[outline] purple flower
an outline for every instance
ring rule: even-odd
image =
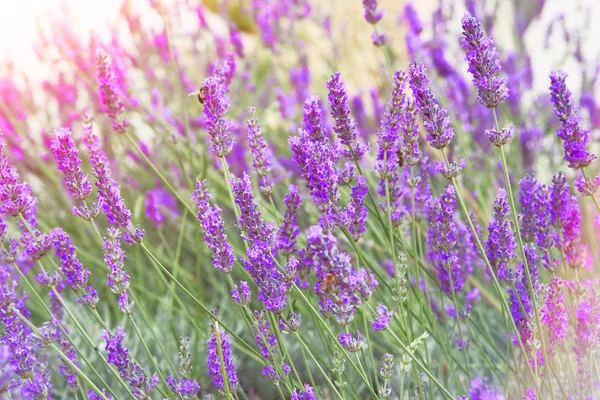
[[[284,333],[291,334],[295,333],[299,327],[301,323],[301,314],[294,313],[290,313],[287,319],[285,318],[280,319],[278,325],[279,329]]]
[[[126,257],[120,245],[121,237],[121,230],[114,228],[107,228],[107,236],[103,238],[105,252],[104,261],[110,271],[107,277],[107,284],[113,293],[117,294],[119,300],[118,302],[120,311],[128,315],[132,315],[134,303],[128,301],[129,276],[124,269],[124,261]]]
[[[221,210],[217,205],[211,206],[209,202],[210,196],[207,187],[206,179],[202,181],[197,180],[196,185],[196,189],[193,194],[193,196],[199,210],[197,217],[201,224],[206,243],[213,253],[212,258],[212,263],[214,267],[221,270],[226,273],[230,273],[235,260],[235,256],[227,238],[223,221],[220,214]]]
[[[244,173],[241,179],[233,177],[231,183],[236,203],[240,210],[240,216],[238,221],[241,232],[242,231],[244,240],[251,242],[258,241],[265,241],[270,243],[273,239],[273,234],[274,228],[273,223],[264,221],[258,208],[255,204],[252,192],[251,180],[248,174]]]
[[[276,335],[270,331],[271,325],[267,320],[265,310],[264,310],[254,312],[256,323],[253,329],[255,336],[255,340],[261,351],[262,356],[266,359],[271,362],[275,360],[275,357],[278,353]]]
[[[321,102],[319,97],[314,95],[307,98],[304,103],[303,110],[303,116],[302,127],[312,141],[318,142],[324,140],[327,136],[325,127],[323,126],[321,112],[322,114]]]
[[[232,300],[235,304],[242,305],[248,305],[251,299],[251,291],[249,286],[246,281],[241,281],[240,284],[241,292],[235,284],[231,292],[232,296]]]
[[[589,128],[581,128],[581,120],[578,114],[578,108],[572,105],[571,98],[571,93],[566,84],[566,80],[567,74],[560,70],[551,73],[550,77],[551,83],[550,87],[551,97],[555,113],[560,121],[560,126],[557,130],[557,136],[563,140],[565,159],[568,163],[570,168],[577,169],[583,168],[591,164],[596,156],[588,152],[587,148],[590,138]]]
[[[402,185],[401,176],[399,169],[401,150],[399,140],[399,130],[403,123],[402,118],[405,105],[407,98],[406,91],[406,80],[407,76],[404,71],[400,70],[394,74],[394,84],[392,90],[392,97],[389,102],[382,121],[377,133],[378,154],[375,168],[380,178],[380,182],[378,188],[378,194],[384,198],[385,202],[381,204],[382,209],[390,214],[394,225],[397,226],[405,212],[402,205],[402,200],[406,192],[406,188]],[[387,200],[389,193],[389,205]]]
[[[121,377],[129,383],[133,396],[137,399],[146,399],[151,398],[159,379],[157,375],[147,376],[145,370],[138,364],[129,358],[129,350],[123,344],[125,334],[122,327],[118,327],[116,333],[112,334],[106,329],[102,337],[106,340],[107,362],[115,366]]]
[[[274,226],[272,222],[267,223],[263,220],[260,212],[254,201],[250,179],[246,173],[243,178],[239,179],[232,178],[232,187],[236,203],[240,210],[238,224],[242,232],[242,238],[249,243],[244,262],[246,268],[250,273],[259,290],[258,299],[263,302],[268,309],[275,313],[281,313],[285,308],[287,301],[286,291],[289,286],[275,264],[272,252],[275,246]]]
[[[576,355],[578,367],[577,369],[580,386],[580,393],[586,393],[590,385],[590,373],[593,360],[593,349],[597,348],[600,343],[600,298],[597,294],[595,288],[590,288],[584,297],[580,300],[575,313],[576,320],[575,341],[575,346],[573,349]]]
[[[248,147],[250,147],[253,159],[253,167],[258,177],[260,191],[267,196],[270,196],[273,190],[273,185],[269,181],[268,175],[271,169],[271,161],[272,155],[266,144],[259,125],[258,121],[255,117],[255,108],[249,106],[248,111],[248,119],[246,120],[248,132]]]
[[[416,107],[414,98],[411,96],[407,96],[403,106],[403,114],[400,119],[401,140],[400,149],[402,154],[408,165],[413,166],[419,162],[421,158],[418,141],[419,137],[418,114]]]
[[[145,210],[147,218],[153,221],[155,228],[159,228],[163,226],[167,218],[172,218],[179,215],[175,198],[162,188],[159,186],[154,189],[146,192],[146,206]]]
[[[244,56],[244,46],[241,33],[236,29],[232,26],[230,26],[229,29],[229,33],[230,41],[234,49],[236,54],[239,58],[243,58]]]
[[[508,216],[510,209],[506,195],[505,189],[499,189],[494,205],[493,217],[488,228],[489,235],[485,245],[487,256],[492,267],[497,276],[501,279],[506,278],[507,269],[507,265],[515,259],[515,243],[512,225]]]
[[[567,185],[565,175],[560,172],[553,176],[550,197],[551,206],[550,213],[553,226],[558,230],[559,238],[555,240],[555,246],[564,251],[567,263],[570,268],[577,269],[585,265],[586,248],[581,242],[581,213],[577,202],[577,198],[569,193],[569,186]]]
[[[36,367],[33,376],[29,379],[22,382],[21,391],[21,395],[26,399],[52,399],[52,384],[47,362],[41,360]]]
[[[74,198],[82,201],[85,200],[91,191],[91,185],[88,180],[87,175],[80,169],[81,160],[70,130],[66,128],[55,129],[51,145],[52,150],[59,169],[64,174],[63,181],[70,193]]]
[[[17,216],[26,212],[34,203],[34,199],[31,194],[31,190],[28,185],[21,180],[17,171],[9,163],[9,158],[4,154],[5,143],[2,137],[0,137],[0,214],[5,215]]]
[[[224,381],[225,377],[222,374],[222,369],[224,370],[227,377],[229,388],[233,389],[237,387],[238,380],[233,361],[232,356],[229,337],[222,329],[217,332],[213,325],[211,328],[211,336],[207,343],[207,366],[210,374],[213,378],[213,386],[216,388],[224,388]],[[221,363],[221,356],[223,359],[223,366]]]
[[[29,315],[29,311],[25,306],[26,297],[25,293],[21,299],[15,290],[17,290],[18,282],[12,279],[6,267],[0,266],[0,319],[4,328],[2,335],[0,338],[0,343],[9,347],[8,358],[9,364],[13,371],[19,378],[13,378],[11,386],[18,385],[21,378],[25,378],[34,373],[36,362],[36,345],[30,329],[12,309],[14,306],[26,319]]]
[[[277,249],[281,254],[289,256],[296,251],[296,239],[300,232],[297,222],[298,212],[298,208],[301,202],[297,186],[293,185],[288,185],[288,192],[284,198],[284,202],[286,206],[283,220],[277,232]]]
[[[528,243],[536,243],[538,248],[547,253],[553,245],[554,241],[554,236],[550,230],[551,219],[550,198],[547,187],[536,180],[533,175],[528,174],[520,181],[519,196],[519,202],[521,206],[521,216],[520,229],[523,240]]]
[[[472,379],[471,384],[468,395],[470,400],[504,400],[504,396],[498,392],[496,392],[488,382],[487,378],[482,378],[476,377]]]
[[[385,305],[381,304],[376,308],[377,314],[377,318],[373,321],[371,321],[373,329],[377,331],[385,330],[389,325],[393,317],[394,311],[389,310]]]
[[[506,144],[511,138],[513,134],[514,130],[514,126],[509,126],[508,128],[504,128],[500,130],[492,129],[486,130],[485,133],[486,136],[495,147],[500,147]]]
[[[384,33],[373,32],[371,36],[372,40],[372,44],[376,47],[380,47],[385,45],[389,40],[389,36]]]
[[[118,133],[125,133],[129,125],[128,119],[123,118],[125,107],[120,97],[119,88],[116,82],[113,70],[106,56],[99,47],[96,51],[96,56],[97,76],[100,100],[102,105],[102,110],[111,120],[113,129]]]
[[[332,205],[336,204],[339,199],[338,181],[339,175],[336,164],[340,156],[338,148],[331,145],[325,135],[321,120],[321,111],[318,97],[314,96],[306,101],[304,109],[303,129],[299,130],[300,135],[289,138],[288,142],[293,154],[293,160],[299,168],[312,193],[314,202],[323,214],[327,214]]]
[[[537,399],[537,395],[535,389],[531,388],[529,389],[527,389],[523,397],[523,400],[535,400]]]
[[[378,4],[376,0],[363,0],[364,16],[365,20],[371,24],[375,25],[380,21],[383,16],[383,11],[377,11]]]
[[[193,399],[197,398],[197,393],[200,389],[200,386],[196,380],[192,379],[185,379],[181,377],[177,380],[171,376],[167,376],[166,380],[168,385],[172,392],[185,400],[189,399]]]
[[[448,145],[454,136],[454,131],[450,119],[446,114],[446,110],[441,108],[429,86],[429,79],[423,64],[416,61],[409,65],[409,76],[410,86],[413,91],[416,100],[416,104],[422,116],[425,129],[427,133],[426,139],[435,149],[442,149]]]
[[[61,228],[54,228],[50,234],[57,256],[60,261],[60,269],[66,280],[66,284],[75,291],[80,293],[87,306],[94,308],[98,302],[97,293],[90,287],[86,285],[91,272],[83,266],[77,257],[74,244],[68,234]]]
[[[112,177],[108,164],[108,160],[106,155],[100,146],[99,138],[91,131],[91,125],[89,125],[89,130],[86,131],[84,142],[89,151],[90,161],[92,168],[92,173],[96,179],[96,185],[98,189],[98,204],[108,218],[108,224],[116,226],[126,229],[131,226],[131,213],[125,204],[120,193],[120,186]]]
[[[325,233],[321,226],[312,226],[307,233],[307,245],[305,257],[307,261],[314,263],[316,280],[314,289],[320,299],[321,312],[325,314],[333,313],[337,322],[345,326],[351,322],[356,308],[360,306],[369,299],[374,289],[378,283],[373,275],[369,274],[363,269],[357,271],[353,268],[348,255],[338,249],[335,237],[329,233]]]
[[[555,277],[548,286],[544,302],[540,310],[540,322],[547,327],[548,336],[547,349],[549,356],[556,355],[560,351],[567,336],[568,322],[568,318],[565,300],[566,293],[562,290],[564,283],[561,278]]]
[[[184,400],[194,400],[198,398],[197,395],[200,387],[197,381],[191,378],[192,372],[192,363],[190,351],[190,339],[181,337],[179,339],[180,343],[178,356],[179,366],[179,378],[177,379],[172,376],[167,376],[166,379],[167,384],[173,393]]]
[[[465,15],[462,19],[463,38],[462,45],[466,52],[465,60],[469,63],[468,71],[473,77],[473,83],[477,88],[479,92],[478,100],[483,105],[489,108],[496,108],[502,101],[508,97],[509,92],[506,86],[506,80],[498,77],[496,73],[501,69],[497,51],[491,38],[487,37],[481,29],[479,21],[475,18],[469,15]]]
[[[88,400],[104,400],[98,393],[93,390],[90,390],[87,392]],[[108,400],[112,400],[113,399],[112,395],[108,394],[105,393],[105,389],[102,389],[102,393]]]
[[[437,275],[441,289],[447,296],[451,298],[463,289],[465,277],[461,272],[456,243],[457,241],[457,232],[456,225],[454,221],[454,209],[456,201],[455,191],[453,186],[449,185],[441,196],[438,202],[433,205],[428,218],[429,222],[429,228],[427,242],[430,248],[429,255],[437,270]]]
[[[228,107],[229,101],[225,95],[227,89],[223,77],[216,74],[205,79],[200,90],[204,95],[204,106],[203,110],[206,118],[206,129],[210,137],[211,142],[210,149],[216,156],[222,158],[229,154],[233,148],[234,140],[231,135],[231,124],[228,120],[224,119],[224,114]]]
[[[362,334],[357,330],[357,337],[355,338],[349,333],[340,332],[338,336],[339,343],[348,351],[352,353],[358,352],[363,347],[364,341]]]
[[[529,283],[523,263],[519,262],[516,267],[514,273],[512,270],[508,271],[506,282],[510,285],[507,289],[509,296],[511,314],[519,332],[519,335],[527,351],[535,351],[534,342],[536,340],[529,321],[532,319],[534,303],[534,297],[530,290]],[[525,246],[525,252],[527,264],[532,282],[533,289],[536,290],[538,286],[537,281],[537,270],[536,265],[537,261],[537,257],[535,253],[535,248]],[[514,339],[513,344],[519,345],[518,339]]]
[[[349,226],[349,230],[355,242],[358,241],[366,229],[365,224],[367,213],[367,209],[364,203],[368,190],[365,178],[361,175],[357,177],[357,185],[352,188],[351,198],[346,210],[347,215],[350,222]]]
[[[340,73],[338,72],[332,76],[327,83],[327,87],[329,91],[328,98],[331,109],[331,115],[335,122],[333,129],[339,138],[342,145],[347,146],[348,149],[344,149],[344,156],[348,159],[357,161],[361,159],[364,154],[368,151],[368,147],[359,145],[356,141],[357,139],[357,130],[356,125],[350,114],[350,109],[348,103],[348,94],[344,83],[340,78]]]
[[[318,400],[318,398],[314,392],[313,388],[309,385],[308,384],[304,384],[304,390],[299,391],[295,388],[292,394],[291,400]]]

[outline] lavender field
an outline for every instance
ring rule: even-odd
[[[406,2],[367,0],[328,1],[293,0],[123,0],[117,16],[101,31],[77,32],[68,9],[39,18],[32,46],[37,62],[24,69],[7,57],[0,65],[0,399],[235,399],[319,399],[600,400],[600,224],[599,175],[600,106],[597,101],[600,58],[588,16],[594,11],[587,2],[504,1],[498,0]]]

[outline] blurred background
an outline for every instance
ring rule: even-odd
[[[593,39],[600,34],[600,24],[590,23],[600,20],[600,2],[596,0],[471,0],[475,5],[493,11],[497,22],[494,39],[505,48],[514,47],[514,17],[516,9],[521,15],[534,20],[529,26],[524,40],[531,54],[536,87],[546,88],[548,74],[559,65],[580,83],[582,77],[575,60],[564,60],[561,43],[553,43],[552,49],[544,49],[544,41],[547,36],[548,25],[553,21],[562,20],[568,29],[582,28],[586,35],[582,42],[582,49],[590,60],[598,58],[600,50]],[[2,60],[11,62],[29,72],[33,78],[42,79],[43,73],[39,68],[34,50],[40,29],[50,23],[49,17],[55,22],[64,19],[76,33],[84,37],[93,32],[106,37],[118,16],[124,0],[21,0],[21,1],[0,1],[0,56]],[[346,45],[338,50],[349,68],[358,59],[364,67],[354,69],[360,74],[356,79],[364,80],[364,70],[376,68],[371,64],[377,57],[361,57],[366,53],[376,54],[370,41],[371,26],[362,18],[361,0],[332,0],[328,1],[311,1],[312,8],[339,27],[338,33],[347,36]],[[380,8],[385,10],[386,16],[381,23],[390,37],[394,46],[401,51],[404,47],[403,32],[406,28],[402,18],[402,11],[408,0],[379,0]],[[445,7],[453,7],[455,2],[459,10],[455,15],[457,19],[449,27],[460,37],[461,2],[453,0],[418,0],[413,5],[421,17],[431,16],[436,7],[441,4]],[[131,7],[146,17],[145,24],[160,26],[150,6],[153,0],[130,0]],[[198,0],[193,2],[215,9],[227,3],[229,7],[249,2],[249,0]],[[196,28],[195,20],[190,17],[190,25],[177,27],[176,35],[185,35]],[[320,31],[312,32],[314,41],[308,41],[307,46],[315,45],[310,51],[324,51],[318,47]],[[162,4],[167,7],[176,0],[161,0]],[[535,11],[541,8],[542,12],[537,16]],[[426,35],[430,24],[425,24]]]

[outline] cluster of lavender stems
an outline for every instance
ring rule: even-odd
[[[287,399],[432,398],[459,399],[590,399],[597,395],[600,379],[596,358],[600,340],[600,306],[597,243],[600,220],[593,133],[600,125],[593,89],[598,73],[589,79],[579,31],[574,56],[585,75],[580,99],[568,88],[566,71],[551,72],[549,93],[538,94],[533,84],[533,66],[522,37],[529,26],[515,7],[518,53],[496,48],[496,18],[475,2],[466,2],[462,18],[441,5],[433,12],[430,33],[413,3],[408,2],[398,20],[405,28],[409,61],[402,70],[390,36],[381,29],[391,16],[376,1],[362,0],[363,24],[368,22],[381,66],[379,86],[368,89],[369,105],[348,72],[335,72],[336,55],[326,55],[329,79],[315,73],[306,38],[295,31],[307,21],[335,38],[336,21],[304,0],[266,1],[217,9],[182,1],[177,12],[153,0],[149,9],[164,24],[159,31],[148,30],[127,1],[121,10],[122,28],[131,33],[131,44],[121,43],[116,32],[109,42],[94,34],[86,44],[65,23],[56,24],[36,50],[42,61],[64,66],[42,85],[49,111],[43,117],[13,77],[0,82],[0,155],[0,397],[32,399],[70,397],[96,399],[248,399],[256,396]],[[199,32],[178,36],[182,14],[195,17]],[[450,46],[451,26],[462,27],[458,57]],[[39,125],[57,127],[30,137],[24,133]],[[560,17],[549,26],[570,33]],[[225,37],[212,26],[224,19]],[[136,75],[144,76],[145,88],[139,91]],[[285,58],[290,45],[296,61]]]

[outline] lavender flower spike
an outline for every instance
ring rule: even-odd
[[[298,210],[301,200],[299,195],[297,186],[293,185],[289,185],[288,192],[284,198],[284,202],[286,206],[282,223],[278,229],[277,234],[277,248],[279,252],[285,255],[291,255],[296,249],[296,239],[300,232],[297,222]]]
[[[424,126],[427,133],[426,139],[435,149],[442,149],[447,146],[454,136],[454,131],[450,119],[446,114],[446,110],[441,108],[429,86],[429,79],[426,73],[426,69],[422,63],[415,61],[409,66],[409,74],[410,86],[413,91],[415,98],[417,107],[422,114]]]
[[[71,195],[76,199],[81,200],[85,200],[91,191],[91,184],[89,183],[87,175],[83,173],[80,167],[81,160],[70,130],[67,128],[61,128],[54,131],[54,136],[51,143],[51,147],[56,161],[58,165],[58,169],[62,172],[64,176],[63,180]]]
[[[350,221],[349,230],[354,240],[358,241],[366,229],[365,225],[367,214],[367,209],[364,203],[368,190],[365,177],[360,174],[357,178],[357,185],[352,188],[351,198],[346,211]]]
[[[224,376],[222,374],[222,365],[227,378],[230,389],[237,387],[238,380],[234,364],[232,358],[230,342],[229,336],[224,331],[220,329],[217,331],[215,326],[211,325],[211,336],[207,343],[208,344],[207,353],[207,366],[210,374],[213,378],[213,386],[216,388],[224,388],[225,382]],[[223,366],[221,363],[221,356],[223,360]]]
[[[268,175],[271,170],[271,156],[270,151],[267,147],[265,140],[261,132],[261,129],[255,116],[255,107],[248,107],[248,118],[246,122],[248,131],[248,145],[251,151],[253,160],[253,167],[258,177],[260,191],[266,196],[271,196],[273,189],[273,185],[269,181]]]
[[[508,97],[509,91],[506,85],[506,80],[495,75],[500,69],[500,64],[497,51],[491,38],[487,37],[481,29],[479,21],[475,18],[466,14],[462,19],[463,37],[462,46],[466,51],[466,55],[465,59],[469,65],[468,71],[473,77],[472,81],[479,91],[478,101],[483,105],[489,108],[496,108],[502,101]]]
[[[356,141],[357,135],[357,130],[356,125],[350,114],[350,109],[348,103],[348,94],[344,83],[340,78],[340,73],[338,72],[330,77],[332,78],[327,82],[327,87],[329,91],[328,99],[331,109],[331,114],[335,121],[334,131],[338,136],[342,145],[346,145],[348,149],[344,149],[344,156],[349,159],[357,161],[361,159],[368,149],[367,147],[359,145]]]
[[[130,359],[129,354],[129,350],[123,346],[123,342],[125,335],[123,328],[118,327],[116,334],[111,334],[107,329],[102,336],[106,340],[107,362],[115,366],[121,377],[127,381],[132,389],[133,396],[137,399],[147,399],[151,398],[159,379],[157,375],[148,376],[142,367]]]
[[[122,117],[125,107],[118,92],[118,88],[113,71],[106,55],[101,49],[97,49],[96,53],[97,75],[100,99],[103,111],[110,118],[114,130],[118,133],[125,133],[129,125],[128,120]]]
[[[364,16],[366,21],[374,25],[380,21],[383,16],[383,11],[377,11],[378,4],[376,0],[363,0]]]
[[[214,267],[221,270],[226,273],[230,273],[235,260],[235,256],[226,236],[224,224],[220,214],[221,210],[218,206],[211,206],[209,202],[210,196],[207,187],[206,179],[202,181],[198,180],[196,183],[196,189],[193,194],[194,199],[199,209],[198,218],[201,224],[207,245],[213,251],[212,262]]]
[[[105,253],[104,260],[110,271],[107,277],[107,284],[113,293],[117,294],[119,298],[118,304],[119,310],[127,315],[132,315],[134,303],[129,301],[128,295],[129,281],[129,275],[124,269],[125,254],[120,245],[121,237],[121,231],[113,227],[107,228],[107,237],[103,237]]]
[[[206,117],[206,129],[210,137],[211,142],[210,149],[216,156],[221,158],[226,156],[232,151],[234,140],[231,135],[231,123],[223,117],[228,105],[228,100],[225,95],[227,89],[221,76],[216,75],[206,78],[201,89],[205,96],[203,111]]]
[[[507,266],[515,257],[515,243],[513,231],[511,223],[508,217],[510,210],[505,189],[499,189],[494,205],[493,218],[488,228],[489,235],[485,245],[487,256],[492,267],[500,279],[506,278]]]
[[[9,160],[4,152],[5,144],[3,139],[0,135],[0,214],[4,215],[17,216],[27,211],[31,208],[35,201],[31,195],[31,191],[28,185],[21,180],[17,171],[9,164]]]
[[[550,78],[551,82],[550,89],[552,102],[554,106],[554,110],[561,123],[560,127],[557,130],[557,136],[563,140],[565,159],[568,163],[570,168],[577,169],[587,167],[597,157],[588,152],[587,148],[590,138],[590,131],[581,127],[581,119],[577,112],[577,107],[572,105],[571,98],[571,93],[565,83],[567,74],[562,71],[556,71],[551,73]]]
[[[440,282],[440,286],[443,292],[449,297],[462,290],[464,283],[464,277],[460,275],[460,264],[456,248],[457,232],[456,225],[454,221],[454,210],[456,199],[454,187],[449,185],[431,211],[429,217],[429,229],[427,242],[430,247],[429,256],[435,264],[438,273],[437,276]]]

